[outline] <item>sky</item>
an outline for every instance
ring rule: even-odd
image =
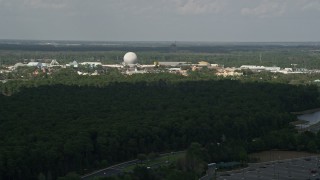
[[[114,41],[198,41],[221,42],[286,42],[309,41],[320,41],[320,0],[0,0],[0,39],[56,40]]]

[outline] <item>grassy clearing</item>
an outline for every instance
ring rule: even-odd
[[[174,153],[166,155],[161,156],[157,158],[151,160],[147,160],[141,163],[135,164],[127,167],[122,170],[125,172],[132,172],[135,167],[138,166],[153,167],[155,168],[159,166],[166,166],[170,164],[175,163],[176,161],[184,156],[186,152],[181,152],[177,153]]]
[[[320,155],[320,154],[304,152],[290,151],[285,151],[274,150],[270,151],[265,151],[257,153],[250,154],[249,156],[250,158],[254,158],[258,160],[258,162],[264,162],[280,160],[290,159],[306,157]]]

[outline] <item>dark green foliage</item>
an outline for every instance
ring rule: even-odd
[[[159,154],[157,153],[152,152],[148,154],[148,159],[152,160],[159,157]]]
[[[17,93],[7,96],[0,95],[0,179],[37,179],[40,173],[53,179],[63,176],[68,172],[75,171],[80,174],[85,174],[96,168],[135,158],[140,153],[147,154],[151,152],[168,152],[187,148],[193,142],[197,142],[208,147],[209,160],[246,160],[245,143],[257,137],[265,137],[264,144],[259,146],[276,147],[280,144],[272,144],[274,139],[278,135],[269,133],[287,127],[289,122],[295,119],[289,112],[312,108],[319,105],[317,99],[318,95],[317,89],[312,86],[295,86],[279,84],[251,83],[243,83],[236,81],[194,81],[180,82],[160,80],[151,75],[147,78],[156,78],[143,83],[138,77],[132,77],[129,83],[110,83],[109,85],[79,86],[77,81],[70,81],[70,85],[54,85],[40,86],[36,88],[23,88]],[[308,143],[302,147],[311,150],[319,146],[318,141]],[[167,176],[173,179],[181,175],[181,171],[173,171]],[[142,170],[136,172],[143,177],[157,177]],[[214,157],[216,150],[224,156]],[[169,79],[177,76],[159,75]],[[222,149],[216,149],[217,142],[221,144]]]
[[[81,179],[79,175],[73,172],[69,173],[65,176],[64,177],[60,177],[56,180],[80,180]]]
[[[145,154],[138,154],[137,159],[140,160],[141,163],[146,160],[147,160],[147,155]]]
[[[155,174],[151,169],[149,169],[146,167],[140,166],[142,167],[138,166],[134,169],[133,175],[134,173],[134,178],[132,179],[143,180],[154,180],[156,179]]]
[[[207,153],[205,149],[203,148],[202,148],[201,144],[197,143],[192,143],[187,150],[185,159],[185,163],[184,167],[185,171],[194,172],[198,174],[199,176],[205,169],[207,164],[206,162],[208,159]]]

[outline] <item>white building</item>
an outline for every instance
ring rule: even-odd
[[[30,62],[26,65],[29,67],[41,67],[41,63],[37,62]]]
[[[102,65],[102,63],[100,62],[83,62],[79,64],[84,65],[89,65],[91,67],[95,67],[100,65],[101,67]]]
[[[57,61],[56,59],[53,59],[49,65],[49,67],[51,67],[60,66],[60,65]]]
[[[265,70],[268,71],[272,72],[276,72],[280,71],[281,68],[279,67],[265,67]]]
[[[255,71],[261,71],[267,69],[263,66],[259,66],[251,65],[243,65],[239,68],[242,69],[247,69]]]
[[[123,65],[119,64],[109,64],[107,65],[102,65],[102,67],[113,68],[123,68]]]
[[[68,67],[71,67],[78,68],[78,64],[77,61],[72,61],[74,62],[69,62],[71,63],[65,65]]]

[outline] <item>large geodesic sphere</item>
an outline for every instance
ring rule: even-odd
[[[138,57],[137,59],[137,55],[133,52],[129,52],[125,54],[123,58],[125,64],[133,64],[137,63]]]

